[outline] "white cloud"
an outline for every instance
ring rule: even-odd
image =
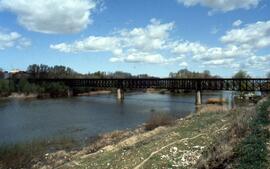
[[[172,44],[171,46],[172,52],[177,54],[179,55],[183,55],[190,56],[194,59],[198,61],[199,60],[205,60],[203,61],[219,59],[224,58],[234,58],[249,55],[250,53],[250,51],[249,50],[241,49],[238,47],[234,45],[229,45],[226,47],[209,47],[198,42],[181,41],[179,42],[174,42],[173,46]]]
[[[204,45],[198,42],[180,41],[178,42],[174,42],[174,43],[171,47],[172,52],[179,55],[183,55],[192,59],[192,60],[205,66],[218,66],[234,68],[238,68],[240,64],[238,63],[240,58],[244,58],[249,57],[254,54],[249,50],[245,49],[242,49],[234,45],[228,45],[225,47],[210,47],[206,45]]]
[[[233,59],[217,59],[215,60],[211,60],[203,62],[204,65],[208,66],[217,67],[215,66],[224,67],[235,68],[239,68],[240,66],[240,64],[235,62],[235,60]]]
[[[89,37],[80,41],[75,41],[74,43],[70,44],[62,43],[54,45],[50,45],[50,48],[58,50],[62,52],[70,53],[71,52],[75,52],[73,53],[80,52],[91,52],[110,51],[119,50],[118,47],[120,44],[119,45],[119,40],[115,37],[111,37],[93,36],[89,36]]]
[[[256,29],[253,24],[247,25],[240,29],[236,29],[245,34],[244,38],[250,39],[250,36],[255,38],[254,34],[249,32],[252,31],[263,33],[255,42],[247,40],[248,41],[238,41],[237,36],[230,35],[233,30],[227,32],[224,36],[220,38],[224,44],[221,46],[209,46],[200,42],[193,42],[185,40],[179,40],[172,38],[171,33],[174,27],[174,22],[162,23],[156,19],[152,19],[149,24],[144,27],[138,27],[131,29],[122,29],[107,36],[90,36],[84,39],[70,43],[62,43],[51,45],[50,47],[61,52],[71,53],[72,52],[76,53],[83,52],[107,52],[111,53],[110,62],[117,62],[139,63],[160,64],[176,64],[182,67],[186,67],[193,62],[201,65],[205,67],[223,67],[237,69],[241,66],[251,64],[258,65],[252,57],[256,55],[257,49],[249,47],[252,43],[257,43],[262,44],[261,40],[265,39],[269,33],[267,26],[261,22],[256,23]],[[237,39],[230,40],[226,37],[229,35]],[[258,59],[260,63],[262,63],[264,59]]]
[[[217,11],[227,12],[230,11],[238,9],[249,9],[253,7],[255,7],[259,4],[260,0],[177,0],[178,2],[183,4],[188,7],[199,5],[213,9],[212,10],[210,13]]]
[[[150,24],[148,25],[144,28],[135,28],[131,30],[122,30],[120,31],[120,35],[123,39],[124,40],[126,45],[131,46],[134,48],[139,49],[145,51],[149,51],[157,49],[162,49],[164,46],[169,35],[169,32],[173,29],[174,25],[174,23],[173,22],[162,24],[158,20],[154,19],[151,19]]]
[[[10,11],[16,14],[19,23],[26,28],[31,31],[46,33],[73,33],[78,32],[86,28],[92,21],[91,17],[93,10],[95,10],[97,3],[95,0],[0,0],[0,8]]]
[[[150,24],[145,27],[134,28],[130,30],[124,29],[117,32],[110,36],[98,37],[100,36],[91,36],[80,41],[76,41],[70,44],[64,43],[55,44],[50,46],[50,48],[63,52],[69,53],[74,52],[111,52],[113,56],[109,61],[116,62],[141,62],[158,64],[165,64],[169,62],[175,61],[175,59],[167,59],[161,54],[158,51],[166,48],[167,43],[170,31],[175,27],[173,22],[163,24],[159,21],[155,19],[151,19]]]
[[[248,58],[246,63],[243,65],[249,68],[261,69],[265,69],[269,68],[270,60],[270,53],[269,55],[259,56],[254,55]]]
[[[181,67],[185,67],[184,68],[188,67],[188,63],[186,62],[182,62],[178,65]]]
[[[140,63],[159,64],[168,64],[178,62],[184,59],[181,57],[173,57],[169,58],[165,57],[161,54],[156,52],[144,52],[138,51],[135,49],[130,49],[123,55],[116,56],[116,55],[109,60],[112,62],[121,62],[136,63]]]
[[[5,33],[0,32],[0,50],[3,50],[7,48],[15,47],[20,48],[27,47],[31,45],[31,41],[26,38],[22,37],[19,33],[15,32]]]
[[[177,41],[179,42],[174,42],[171,46],[173,52],[179,54],[187,54],[198,55],[196,54],[204,53],[207,49],[207,47],[203,45],[198,42],[181,41]]]
[[[240,20],[236,20],[235,23],[234,21],[232,25],[235,27],[239,27],[242,23],[242,21]]]
[[[232,44],[240,46],[243,48],[256,49],[258,49],[270,46],[270,21],[260,21],[255,23],[246,25],[244,28],[234,29],[231,30],[226,33],[226,35],[222,36],[220,40],[224,43],[228,44]]]
[[[133,53],[129,53],[124,59],[124,61],[129,62],[133,62],[146,63],[161,64],[166,62],[166,59],[160,54],[154,54],[143,52],[135,52]]]

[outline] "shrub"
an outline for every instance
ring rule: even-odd
[[[9,83],[8,80],[0,80],[0,96],[3,95],[7,95],[10,91],[9,87]]]
[[[63,149],[69,151],[78,146],[77,142],[70,138],[64,138],[57,138],[50,140],[35,140],[30,143],[23,143],[4,145],[0,145],[0,168],[9,168],[16,169],[29,168],[38,161],[42,161],[43,158],[45,153],[51,152],[55,152]]]
[[[43,91],[43,88],[42,87],[35,84],[32,84],[27,81],[27,79],[20,79],[20,80],[17,86],[17,92],[28,94],[33,93],[39,93]]]
[[[258,108],[257,113],[257,117],[252,120],[250,125],[251,127],[251,133],[235,148],[236,156],[237,156],[235,164],[235,168],[243,169],[247,169],[251,168],[256,169],[264,169],[268,168],[268,156],[267,143],[266,143],[270,138],[270,134],[269,130],[264,127],[270,125],[269,113],[267,110],[270,105],[270,101],[269,100],[265,102]]]
[[[160,126],[163,126],[172,125],[175,121],[172,116],[168,115],[169,114],[159,113],[154,113],[154,115],[153,113],[147,122],[146,122],[145,126],[145,130],[149,131],[154,129]]]
[[[268,165],[267,157],[267,146],[266,142],[270,139],[270,135],[269,130],[264,128],[270,124],[269,117],[269,111],[266,110],[270,105],[270,101],[265,102],[255,110],[255,108],[245,107],[247,108],[242,108],[234,113],[231,126],[227,130],[224,134],[222,134],[215,139],[213,144],[206,149],[203,153],[201,157],[196,166],[196,168],[202,169],[219,168],[226,168],[249,169],[266,169]]]
[[[52,83],[47,83],[43,84],[46,93],[50,93],[51,97],[57,97],[66,96],[67,94],[68,88],[65,84],[56,82]]]

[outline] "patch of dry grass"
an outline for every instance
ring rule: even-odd
[[[196,165],[196,168],[200,169],[227,168],[232,168],[232,161],[235,155],[234,150],[235,145],[239,144],[240,141],[250,132],[250,128],[249,124],[252,119],[256,116],[256,111],[254,107],[253,108],[249,107],[251,108],[243,108],[241,109],[236,111],[232,111],[233,114],[234,112],[234,118],[232,118],[231,126],[229,128],[224,134],[217,137],[211,146],[210,145],[206,151],[205,151]]]
[[[160,126],[164,126],[173,125],[175,122],[174,118],[171,116],[167,114],[163,113],[155,113],[151,115],[150,119],[146,122],[145,126],[145,130],[148,131],[152,130]]]
[[[198,112],[198,114],[203,113],[218,112],[223,112],[228,111],[228,110],[227,106],[213,105],[204,105],[198,110],[197,114]]]
[[[209,98],[206,102],[206,104],[222,104],[226,103],[226,100],[223,98]]]

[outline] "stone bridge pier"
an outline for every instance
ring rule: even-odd
[[[68,88],[67,93],[68,97],[70,97],[74,96],[74,92],[72,88]]]
[[[117,99],[119,100],[123,100],[124,98],[124,90],[122,88],[118,88],[117,91]]]
[[[195,104],[197,105],[201,105],[202,103],[202,98],[201,91],[199,90],[196,91],[196,95]]]

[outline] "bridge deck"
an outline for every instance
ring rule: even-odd
[[[249,79],[231,79],[227,78],[227,79],[223,78],[217,79],[179,79],[166,78],[162,79],[27,79],[32,83],[55,82],[62,82],[72,88],[83,87],[108,88],[112,88],[135,89],[151,88],[164,89],[174,89],[195,90],[218,90],[241,91],[270,91],[270,79],[263,78]]]

